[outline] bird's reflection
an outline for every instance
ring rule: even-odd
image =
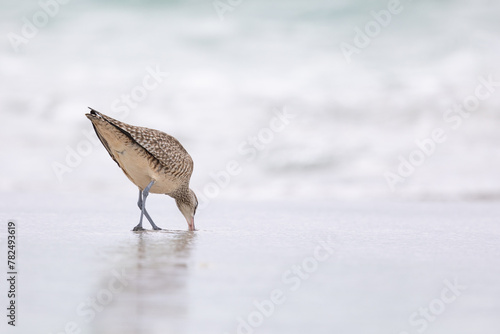
[[[169,333],[183,334],[188,311],[188,296],[185,288],[188,272],[191,251],[195,238],[195,232],[185,231],[168,231],[164,230],[155,232],[134,232],[132,238],[127,241],[130,246],[121,259],[126,274],[124,288],[113,296],[113,302],[106,306],[96,319],[94,328],[96,333],[118,333],[122,334]],[[122,245],[117,251],[125,251]],[[113,263],[113,267],[117,268],[117,263]]]

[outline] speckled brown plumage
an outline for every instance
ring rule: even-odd
[[[189,181],[193,170],[193,161],[191,157],[177,139],[161,131],[144,127],[130,125],[119,121],[101,113],[99,115],[108,122],[120,129],[126,134],[130,135],[131,139],[151,156],[145,153],[144,157],[150,159],[155,168],[174,177]]]

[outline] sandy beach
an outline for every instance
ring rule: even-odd
[[[498,258],[500,254],[498,217],[500,209],[495,203],[369,203],[259,202],[225,201],[215,202],[198,215],[197,231],[190,232],[174,205],[167,206],[162,197],[154,197],[149,210],[163,231],[131,232],[138,216],[138,209],[124,204],[133,198],[106,198],[98,196],[58,196],[16,195],[1,203],[1,221],[15,220],[18,230],[19,276],[19,325],[13,330],[2,324],[7,333],[302,333],[422,333],[490,333],[500,326],[498,296],[500,292]],[[5,246],[5,225],[2,229],[2,250]],[[7,288],[4,280],[0,286],[2,292]],[[25,203],[34,203],[29,211]]]

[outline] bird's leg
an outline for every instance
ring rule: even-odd
[[[141,211],[141,215],[139,224],[133,228],[133,231],[143,231],[144,229],[142,226],[143,212],[143,208],[142,210],[143,205],[142,192],[140,188],[139,190],[139,196],[138,203],[137,203]]]
[[[144,230],[142,227],[142,212],[143,202],[142,195],[142,191],[139,187],[139,196],[137,204],[139,208],[141,211],[141,216],[139,224],[133,228],[133,231],[140,231]]]
[[[139,188],[139,198],[137,204],[140,210],[144,212],[144,215],[148,220],[155,230],[161,230],[161,228],[157,227],[154,223],[152,219],[147,211],[145,207],[143,211],[143,193]]]
[[[155,181],[151,181],[148,185],[144,190],[144,192],[139,189],[140,192],[139,193],[138,205],[141,210],[141,214],[139,224],[133,228],[133,231],[142,231],[145,229],[142,227],[143,215],[144,217],[145,200],[147,196],[148,195],[144,196],[144,200],[143,201],[143,196],[146,191],[146,189],[150,188],[154,182]]]
[[[142,210],[142,201],[143,203],[142,196],[142,191],[139,187],[139,196],[137,204],[140,210]]]
[[[146,199],[149,194],[149,192],[151,188],[155,182],[155,180],[152,180],[144,190],[143,192],[143,196],[142,211],[150,223],[153,229],[156,230],[161,230],[153,221],[147,211],[145,205],[146,207]]]
[[[143,216],[147,216],[146,217],[150,223],[154,230],[160,230],[162,229],[155,225],[155,224],[147,212],[145,207],[146,205],[146,200],[148,195],[151,188],[155,182],[155,180],[152,180],[148,185],[139,195],[138,205],[141,210],[141,215],[139,224],[132,229],[135,231],[143,230],[142,225]]]

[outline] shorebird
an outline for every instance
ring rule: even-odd
[[[97,136],[112,158],[118,165],[129,179],[139,188],[139,194],[138,205],[141,212],[139,223],[132,231],[139,231],[144,230],[142,226],[143,216],[147,218],[154,230],[162,230],[153,221],[146,210],[146,199],[150,193],[166,194],[175,199],[178,208],[186,219],[190,231],[195,231],[194,218],[198,204],[195,193],[188,187],[193,168],[193,161],[191,157],[181,144],[173,137],[163,132],[157,130],[126,124],[89,108],[91,111],[85,115],[92,123]]]

